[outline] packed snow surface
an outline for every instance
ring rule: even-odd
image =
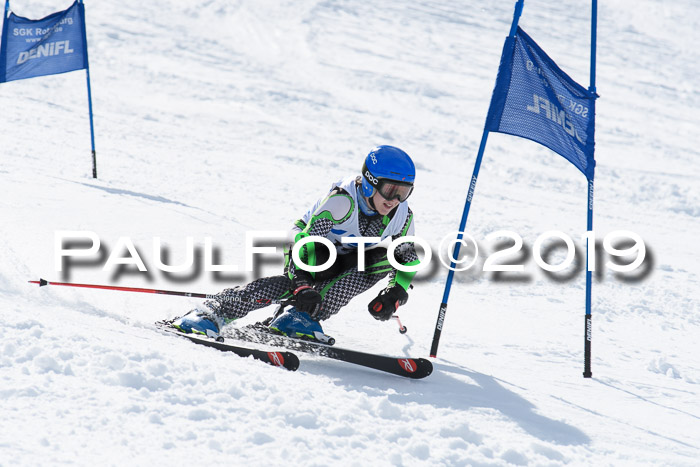
[[[698,237],[700,233],[700,86],[700,18],[695,1],[615,0],[600,2],[598,27],[595,234],[600,243],[611,231],[630,230],[644,239],[648,256],[637,272],[621,274],[612,271],[602,245],[593,287],[593,378],[583,379],[584,273],[546,275],[533,261],[533,243],[544,231],[559,230],[570,236],[583,253],[588,188],[584,176],[563,158],[528,140],[491,133],[466,228],[482,251],[473,269],[455,276],[434,374],[418,382],[300,353],[301,368],[293,373],[158,333],[152,322],[181,315],[202,301],[171,296],[28,284],[42,277],[47,280],[212,293],[281,271],[281,253],[265,255],[254,272],[245,272],[246,232],[287,230],[334,180],[359,172],[364,155],[376,144],[398,145],[413,157],[419,170],[411,203],[418,234],[437,250],[442,239],[458,227],[514,2],[268,1],[143,2],[128,0],[86,2],[87,22],[99,178],[92,178],[85,71],[0,84],[0,325],[1,465],[181,465],[186,463],[260,465],[697,465],[700,454],[700,297]],[[323,326],[342,346],[399,356],[427,357],[447,272],[434,255],[431,267],[418,275],[408,303],[398,313],[409,332],[400,335],[395,322],[377,322],[365,311],[380,285],[358,297]],[[527,0],[520,24],[579,84],[589,86],[590,2]],[[526,265],[522,273],[482,272],[484,259],[500,246],[485,237],[498,230],[511,230],[523,238],[524,248],[506,260]],[[61,231],[93,232],[100,240],[99,254],[74,259],[58,272],[56,234]],[[220,265],[239,265],[240,273],[204,271],[202,257],[184,273],[162,273],[157,260],[171,265],[186,264],[188,236],[201,254],[209,237]],[[20,16],[39,18],[69,6],[69,0],[13,0],[11,9]],[[120,263],[133,243],[148,272]],[[272,312],[271,306],[242,319],[243,324],[260,320]],[[549,262],[562,261],[564,250],[556,250]]]

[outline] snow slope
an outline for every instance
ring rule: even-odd
[[[700,232],[699,71],[699,21],[693,1],[611,0],[599,4],[595,231],[600,240],[611,230],[632,230],[643,238],[650,252],[645,275],[619,277],[605,267],[593,286],[593,379],[583,379],[584,276],[558,282],[544,275],[528,256],[525,273],[507,281],[476,271],[456,275],[434,374],[422,381],[409,381],[336,362],[302,356],[299,372],[291,373],[161,335],[151,327],[154,320],[181,315],[197,303],[197,299],[58,287],[37,288],[26,281],[39,278],[212,293],[280,270],[280,259],[270,255],[255,274],[161,273],[155,266],[153,236],[169,248],[169,265],[183,262],[188,235],[201,247],[208,236],[221,253],[220,263],[244,265],[246,231],[286,230],[334,180],[358,171],[366,151],[376,144],[396,144],[413,156],[420,172],[410,204],[416,214],[418,234],[435,246],[458,225],[505,37],[511,21],[513,2],[208,1],[201,3],[127,0],[86,4],[99,177],[92,180],[84,72],[76,72],[0,85],[0,136],[0,374],[3,415],[0,419],[0,465],[247,463],[270,465],[697,465],[700,454],[700,331],[697,236]],[[526,140],[491,134],[467,228],[485,252],[493,251],[485,236],[499,229],[514,230],[530,247],[545,230],[563,230],[578,243],[585,229],[586,179],[563,158]],[[323,326],[345,346],[399,355],[427,356],[447,271],[436,262],[432,271],[422,273],[400,316],[410,332],[401,336],[393,323],[377,323],[364,310],[378,288],[359,297]],[[589,2],[527,0],[520,24],[565,71],[588,86]],[[102,239],[102,260],[58,272],[55,265],[55,231],[93,231]],[[101,267],[122,237],[129,237],[143,257],[150,273]],[[15,1],[11,5],[17,15],[38,18],[68,6],[70,1]],[[270,309],[251,314],[244,322],[260,320]]]

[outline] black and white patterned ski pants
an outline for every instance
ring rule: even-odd
[[[369,289],[388,274],[395,271],[388,262],[385,248],[376,248],[365,252],[365,271],[357,270],[357,255],[353,253],[346,255],[339,255],[335,263],[329,270],[317,273],[314,287],[323,297],[322,308],[319,314],[319,320],[325,320],[335,314],[354,297]],[[264,300],[280,300],[291,296],[291,281],[286,274],[258,279],[242,287],[227,289],[216,295],[215,299],[206,301],[205,305],[220,317],[228,320],[244,317],[251,311],[267,306]]]

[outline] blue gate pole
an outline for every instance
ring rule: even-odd
[[[588,260],[588,253],[590,248],[594,247],[595,243],[595,239],[589,234],[587,237],[586,286],[584,350],[584,370],[583,374],[584,378],[592,378],[591,363],[592,321],[591,311],[592,291],[592,272],[589,267]],[[595,100],[596,88],[595,84],[596,66],[597,16],[597,0],[592,0],[591,39],[590,83],[589,90]],[[587,232],[593,232],[593,208],[594,186],[594,171],[588,181],[587,225]],[[592,241],[594,245],[589,245]]]
[[[430,351],[430,356],[436,358],[439,343],[446,313],[447,304],[455,271],[456,261],[459,255],[460,249],[467,220],[479,172],[489,133],[485,128],[483,133],[474,168],[459,227],[458,235],[451,258],[450,266],[445,286],[443,297],[440,306]],[[524,0],[517,0],[512,24],[509,37],[514,37],[516,32],[519,19],[523,10]]]
[[[586,249],[587,253],[586,268],[586,287],[585,312],[584,369],[583,375],[586,379],[592,377],[591,366],[591,349],[592,331],[591,308],[592,276],[592,272],[589,268],[589,250],[595,246],[595,239],[591,239],[588,234]],[[588,232],[592,232],[593,228],[593,201],[594,183],[593,179],[588,179],[588,195],[587,228]],[[589,244],[593,242],[594,245]]]
[[[93,178],[97,178],[96,156],[94,131],[92,102],[91,95],[91,87],[89,66],[87,42],[86,29],[86,23],[84,3],[83,0],[79,0],[79,5],[82,22],[83,45],[87,84],[90,129],[91,135],[92,170]]]
[[[3,17],[2,26],[0,30],[0,58],[6,61],[0,64],[0,83],[6,82],[7,63],[6,62],[7,45],[9,32],[9,28],[7,22],[8,18],[10,15],[10,4],[9,0],[5,0],[5,5]]]

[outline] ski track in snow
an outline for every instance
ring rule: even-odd
[[[625,280],[602,264],[593,286],[593,380],[582,379],[584,277],[559,282],[547,278],[529,259],[524,274],[501,281],[477,270],[456,275],[434,373],[425,380],[412,381],[302,354],[298,372],[285,371],[162,335],[150,323],[182,314],[199,302],[194,299],[27,284],[39,278],[212,293],[280,270],[281,259],[267,259],[255,273],[166,275],[155,268],[153,237],[160,237],[173,265],[184,262],[187,235],[199,246],[210,236],[221,254],[218,263],[243,265],[246,230],[286,230],[334,180],[358,171],[363,156],[374,144],[396,144],[412,155],[418,168],[417,190],[410,200],[420,235],[436,247],[447,232],[456,231],[494,83],[503,42],[512,18],[512,2],[352,2],[342,1],[252,2],[213,0],[198,4],[129,1],[86,4],[99,178],[92,180],[84,72],[1,84],[0,177],[0,389],[4,412],[0,425],[0,465],[121,464],[247,463],[269,465],[694,465],[700,457],[700,322],[697,235],[700,231],[700,113],[698,18],[693,1],[616,0],[599,3],[597,93],[595,228],[599,239],[612,230],[633,230],[644,239],[650,254],[642,280]],[[486,234],[503,228],[518,232],[529,246],[546,230],[564,230],[580,245],[585,226],[586,179],[564,159],[535,143],[491,133],[467,228],[487,253]],[[420,273],[408,304],[399,313],[410,333],[400,336],[393,322],[377,323],[364,311],[377,286],[323,325],[343,346],[397,355],[427,356],[446,273],[438,266],[432,273]],[[576,81],[588,86],[590,7],[579,2],[527,0],[520,24]],[[59,273],[55,268],[54,231],[95,231],[103,242],[100,260]],[[121,236],[132,239],[150,272],[101,268]],[[37,19],[71,4],[39,0],[11,3],[16,14]],[[261,320],[270,310],[261,310],[241,321]]]

